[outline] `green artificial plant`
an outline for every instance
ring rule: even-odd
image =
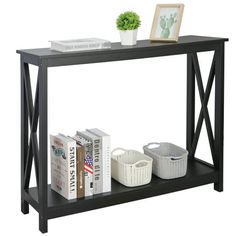
[[[137,29],[140,25],[141,23],[140,18],[136,13],[131,11],[127,11],[119,15],[119,16],[116,21],[117,28],[120,30],[133,30]]]

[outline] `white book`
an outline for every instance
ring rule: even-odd
[[[85,150],[84,169],[84,185],[85,191],[84,193],[85,197],[88,196],[92,196],[93,194],[93,149],[92,142],[77,134],[73,137],[81,146],[83,146]]]
[[[50,140],[51,162],[51,188],[55,191],[60,194],[64,197],[69,200],[77,198],[76,169],[76,141],[68,139],[63,135],[58,134],[57,136],[50,135]]]
[[[102,163],[103,169],[102,167],[103,173],[103,192],[107,192],[111,191],[111,154],[110,139],[110,135],[109,135],[102,131],[96,128],[87,130],[88,131],[99,137],[101,137],[102,141]]]
[[[83,131],[81,132],[77,132],[77,135],[79,135],[92,142],[93,146],[93,188],[93,192],[94,194],[98,194],[103,192],[103,184],[102,186],[103,181],[102,176],[103,178],[102,169],[102,151],[101,138],[87,131]]]
[[[107,40],[96,38],[84,38],[86,39],[81,39],[63,40],[54,40],[50,41],[51,43],[51,50],[53,50],[61,52],[83,51],[86,50],[105,49],[111,48],[111,42]]]

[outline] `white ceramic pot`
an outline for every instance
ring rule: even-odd
[[[136,45],[137,37],[137,33],[138,29],[134,29],[136,30],[119,30],[120,34],[121,42],[121,44],[125,46],[126,45]]]

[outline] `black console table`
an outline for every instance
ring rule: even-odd
[[[37,49],[17,50],[21,57],[21,178],[21,211],[25,214],[29,213],[29,203],[39,214],[39,230],[44,233],[47,232],[47,225],[48,219],[86,211],[145,198],[190,188],[207,184],[214,183],[214,189],[218,191],[223,191],[223,134],[224,112],[224,44],[227,38],[221,38],[194,36],[184,36],[179,38],[178,43],[165,43],[151,42],[147,40],[138,41],[136,46],[122,47],[120,43],[112,43],[111,49],[79,52],[61,53],[45,48]],[[145,58],[173,55],[187,54],[187,101],[186,148],[189,152],[189,157],[187,175],[181,178],[170,180],[163,180],[154,176],[150,184],[141,187],[129,188],[121,185],[115,181],[112,181],[112,192],[105,193],[77,200],[67,200],[55,192],[51,190],[48,184],[48,158],[47,154],[48,148],[47,103],[48,92],[47,83],[47,71],[48,67],[82,64]],[[195,152],[202,126],[204,119],[205,121],[213,161],[213,165],[195,157]],[[211,66],[206,89],[204,90],[201,73],[198,60],[197,53],[204,51],[214,51],[214,55]],[[212,85],[215,78],[215,111],[214,134],[212,128],[207,105]],[[31,84],[29,70],[29,63],[38,66],[38,77],[34,102],[32,96]],[[198,120],[195,126],[195,79],[196,79],[201,102],[201,108]],[[29,187],[29,183],[33,160],[34,159],[37,187]],[[39,132],[39,144],[37,138],[37,129]]]

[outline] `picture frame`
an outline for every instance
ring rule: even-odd
[[[181,23],[183,14],[184,6],[184,4],[157,4],[153,20],[150,36],[150,40],[153,41],[162,41],[177,42],[178,40]]]

